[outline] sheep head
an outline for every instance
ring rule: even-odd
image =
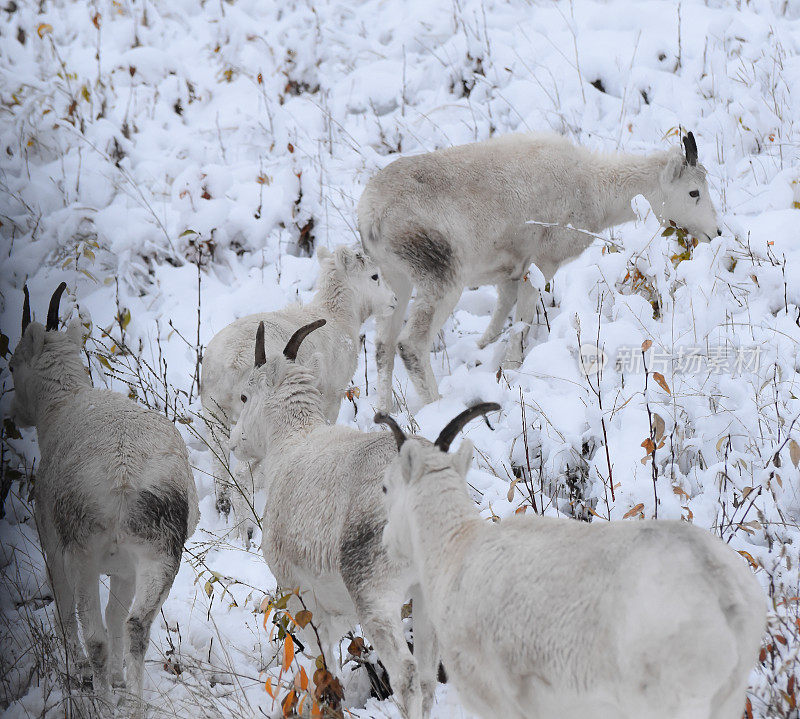
[[[282,353],[268,354],[266,349],[264,323],[260,323],[256,332],[254,354],[254,367],[241,390],[242,407],[238,420],[231,430],[230,448],[239,460],[261,460],[268,450],[272,432],[285,435],[306,421],[319,419],[322,412],[322,396],[319,389],[322,361],[319,353],[314,353],[302,363],[297,362],[297,356],[304,339],[315,330],[325,325],[327,320],[321,319],[299,328],[288,341]]]
[[[8,365],[14,380],[14,396],[10,414],[19,426],[32,426],[37,424],[43,408],[60,394],[71,391],[78,386],[91,386],[80,355],[83,347],[82,327],[79,320],[72,320],[64,332],[58,332],[60,299],[67,285],[62,282],[53,293],[48,309],[46,326],[32,320],[28,287],[23,288],[24,295],[22,319],[22,335]]]
[[[669,153],[665,164],[659,176],[659,196],[652,199],[651,206],[663,225],[672,221],[679,227],[683,227],[700,240],[709,241],[720,234],[716,210],[712,202],[707,182],[707,172],[704,166],[698,163],[698,149],[693,133],[689,132],[683,139],[683,149],[676,148]]]
[[[454,438],[469,421],[488,412],[502,409],[498,403],[479,403],[459,414],[444,427],[434,443],[420,437],[406,437],[393,418],[380,412],[375,417],[376,423],[387,425],[392,431],[398,446],[398,455],[385,469],[383,489],[388,518],[384,533],[384,542],[391,554],[402,559],[408,559],[413,543],[413,504],[421,495],[422,484],[435,483],[439,486],[452,485],[466,493],[465,477],[472,461],[473,445],[469,440],[464,440],[458,450],[451,454],[449,448]]]
[[[382,278],[376,264],[360,249],[340,244],[332,252],[322,246],[317,249],[317,256],[323,273],[329,275],[333,280],[351,293],[359,322],[363,323],[370,315],[384,313],[393,307],[395,300],[394,294]]]

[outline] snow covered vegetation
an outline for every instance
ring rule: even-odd
[[[200,397],[203,359],[213,337],[240,318],[313,303],[334,247],[346,244],[361,253],[359,201],[367,185],[401,157],[424,156],[437,167],[436,151],[490,140],[517,161],[512,133],[555,134],[593,158],[680,158],[671,179],[693,179],[678,214],[644,181],[601,223],[568,213],[509,217],[486,197],[508,165],[473,169],[467,186],[445,173],[413,174],[389,205],[395,226],[487,238],[487,225],[505,221],[545,238],[569,233],[571,246],[527,267],[505,262],[503,242],[478,258],[446,293],[421,234],[409,234],[413,247],[384,258],[363,242],[396,297],[394,317],[363,307],[348,326],[351,345],[332,357],[342,398],[335,431],[388,442],[372,416],[389,405],[405,434],[431,438],[466,406],[495,401],[502,411],[463,427],[476,451],[471,463],[453,447],[453,501],[422,507],[433,531],[474,507],[489,531],[534,513],[579,531],[636,532],[643,519],[680,521],[755,577],[768,619],[740,703],[747,719],[797,717],[800,640],[800,5],[793,0],[453,0],[447,3],[226,0],[8,0],[0,10],[0,380],[3,421],[0,448],[0,707],[11,717],[105,717],[102,662],[90,693],[63,640],[73,628],[56,610],[59,583],[47,574],[46,492],[50,486],[51,437],[36,418],[12,410],[23,383],[10,373],[11,358],[36,340],[70,349],[71,385],[52,386],[62,393],[113,390],[127,409],[137,403],[159,414],[146,453],[181,434],[199,497],[199,523],[186,542],[170,593],[154,618],[141,672],[148,717],[250,717],[329,714],[398,719],[402,710],[381,686],[380,640],[348,617],[348,636],[322,657],[326,621],[306,586],[279,586],[260,552],[268,480],[233,497],[252,518],[252,538],[218,507],[214,474],[229,460]],[[483,615],[459,614],[475,638],[469,676],[501,713],[523,663],[492,664],[476,648],[537,633],[490,576],[510,587],[540,560],[580,587],[589,581],[577,556],[532,552],[521,537],[485,566],[476,601]],[[628,610],[642,590],[621,581],[603,621],[587,627],[556,611],[546,633],[549,642],[571,642],[577,667],[596,666],[594,641],[610,628],[630,627],[625,646],[642,647],[655,620]],[[109,601],[104,624],[95,609],[125,591],[103,575],[90,614],[76,617],[84,650],[111,632],[111,680],[119,662],[121,602]],[[673,646],[690,652],[711,605],[666,601],[658,624]],[[332,472],[315,488],[281,505],[279,520],[294,529],[344,499],[322,491]],[[431,717],[473,717],[457,675],[434,689]],[[24,337],[19,332],[27,283],[34,312],[42,310],[63,280],[60,332],[47,331],[32,318]],[[240,368],[225,375],[234,420],[256,348],[247,335]],[[703,573],[665,540],[662,549],[677,584]],[[604,559],[631,577],[638,559],[619,546]],[[721,603],[735,600],[710,566],[704,580]],[[386,356],[376,365],[376,344],[400,343],[402,363]],[[410,276],[425,301],[405,319]],[[571,208],[582,186],[560,188],[556,200]],[[280,352],[290,333],[317,317],[304,317],[264,352]],[[421,598],[401,611],[407,640]],[[63,422],[66,448],[88,429]],[[408,260],[432,270],[425,283],[409,275]],[[414,640],[416,659],[430,669],[431,648]],[[391,679],[407,656],[401,648],[385,664]],[[72,578],[88,591],[90,566],[78,566]],[[136,660],[127,656],[128,690],[136,688]],[[247,476],[251,469],[231,458],[229,477]],[[675,678],[673,696],[686,698],[692,687]],[[110,420],[89,439],[96,444],[114,429]],[[720,641],[717,668],[733,659]]]

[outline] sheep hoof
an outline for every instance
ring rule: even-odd
[[[490,344],[494,342],[499,336],[499,334],[495,334],[491,336],[484,335],[478,340],[477,345],[478,349],[484,349]]]

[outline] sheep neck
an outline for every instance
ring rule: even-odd
[[[49,363],[41,370],[39,375],[36,379],[38,385],[35,393],[37,410],[35,415],[40,418],[57,410],[65,403],[73,400],[77,394],[83,390],[92,388],[92,384],[79,356],[61,356],[55,361]]]
[[[606,198],[604,211],[593,231],[598,232],[619,224],[637,219],[631,207],[631,202],[634,197],[641,194],[647,199],[654,211],[657,211],[661,189],[660,176],[668,161],[670,153],[661,152],[647,156],[625,155],[593,155],[591,162],[599,197]]]
[[[364,312],[355,306],[353,291],[341,279],[338,275],[338,271],[326,274],[320,278],[318,288],[314,298],[314,303],[318,306],[333,320],[346,329],[351,336],[357,336],[360,327],[364,320]]]
[[[307,377],[299,377],[291,379],[284,384],[279,395],[274,396],[278,408],[278,421],[268,421],[268,446],[273,454],[289,443],[296,441],[297,437],[306,434],[318,426],[326,423],[321,406],[321,396],[318,390],[310,384]]]
[[[423,584],[434,591],[439,582],[447,579],[446,573],[442,571],[444,567],[459,567],[462,556],[468,551],[476,535],[485,529],[484,522],[477,513],[475,504],[467,492],[462,477],[455,475],[451,477],[426,476],[421,480],[425,487],[419,492],[413,515],[414,530],[413,535],[414,551],[423,580]]]

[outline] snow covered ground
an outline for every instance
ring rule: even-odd
[[[263,683],[278,671],[260,603],[276,586],[257,549],[234,542],[217,512],[199,409],[196,363],[211,337],[235,317],[310,297],[318,268],[311,248],[357,242],[355,207],[366,179],[401,153],[416,153],[512,131],[553,130],[593,149],[644,153],[676,144],[680,127],[694,131],[725,232],[688,254],[643,208],[641,221],[618,228],[559,271],[546,291],[528,355],[520,371],[496,375],[503,342],[476,349],[496,297],[492,287],[465,291],[433,358],[443,400],[422,409],[399,361],[394,382],[403,399],[402,421],[430,438],[458,411],[478,399],[503,403],[493,431],[477,421],[466,430],[480,451],[470,478],[476,501],[487,518],[523,511],[627,521],[653,517],[691,520],[722,537],[754,567],[770,607],[770,626],[748,696],[751,717],[794,717],[800,643],[799,597],[800,317],[800,6],[796,0],[506,2],[466,0],[448,2],[196,0],[10,0],[0,12],[0,231],[3,358],[18,340],[24,282],[40,317],[57,282],[68,281],[61,317],[74,309],[94,328],[86,347],[94,382],[130,393],[176,420],[190,448],[203,514],[148,650],[146,696],[156,716],[253,717],[276,711]],[[52,608],[26,494],[37,451],[34,434],[3,423],[3,482],[11,482],[1,523],[2,705],[10,717],[64,716],[63,694],[53,663]],[[366,324],[366,354],[354,379],[361,396],[343,404],[339,420],[370,431],[374,390],[373,324]],[[399,717],[391,701],[367,701],[361,673],[346,686],[354,717]],[[584,373],[578,361],[580,343],[600,346],[608,360],[601,376]],[[434,717],[468,717],[451,687],[440,685]],[[8,409],[10,377],[2,362],[3,410]]]

